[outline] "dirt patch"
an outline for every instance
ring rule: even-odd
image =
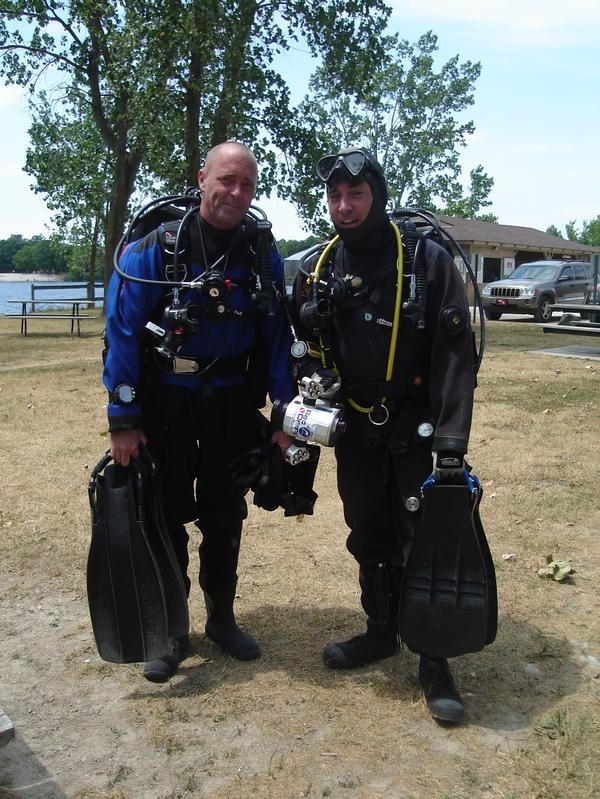
[[[100,384],[99,330],[77,339],[58,334],[50,343],[39,334],[26,342],[0,320],[0,366],[14,367],[0,375],[0,528],[2,535],[0,705],[16,725],[16,738],[0,750],[0,796],[28,799],[223,799],[315,797],[409,799],[585,798],[599,796],[600,726],[600,554],[596,472],[600,376],[596,364],[527,353],[536,344],[534,327],[492,324],[478,391],[470,458],[484,484],[482,514],[499,575],[500,624],[497,641],[481,653],[454,660],[453,668],[467,707],[467,722],[456,728],[440,727],[428,717],[416,684],[417,658],[407,650],[374,666],[347,673],[328,671],[321,662],[322,646],[363,629],[355,565],[344,549],[345,530],[335,489],[332,451],[323,450],[317,481],[317,515],[297,521],[251,508],[242,547],[237,607],[238,621],[260,639],[264,655],[255,662],[239,663],[221,654],[203,634],[204,612],[196,583],[191,596],[192,652],[173,681],[162,688],[144,681],[139,665],[117,666],[100,661],[92,638],[84,588],[89,526],[86,487],[89,471],[105,449],[104,393]],[[538,578],[537,571],[549,553],[570,560],[577,572],[567,585]],[[192,555],[192,576],[197,575],[197,559]]]

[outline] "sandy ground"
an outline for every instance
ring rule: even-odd
[[[16,273],[18,272],[6,273],[0,272],[0,282],[12,282],[59,281],[64,280],[64,275],[56,275],[41,273]]]
[[[317,480],[318,500],[315,516],[298,521],[251,507],[243,541],[236,611],[241,624],[260,639],[264,655],[256,661],[241,664],[222,654],[204,635],[204,611],[196,582],[197,560],[192,542],[191,651],[174,680],[161,687],[144,681],[139,664],[111,665],[99,659],[90,626],[85,591],[85,568],[90,524],[86,493],[89,471],[106,447],[104,397],[99,381],[99,336],[37,333],[25,340],[5,321],[0,326],[0,531],[3,541],[0,568],[0,706],[13,720],[17,736],[0,750],[0,799],[322,799],[595,799],[599,796],[600,730],[600,558],[596,468],[598,433],[586,431],[585,420],[597,415],[600,375],[588,362],[490,349],[478,390],[471,456],[485,487],[482,514],[497,568],[500,608],[498,639],[482,652],[459,658],[452,665],[467,707],[466,722],[455,728],[441,727],[428,716],[416,682],[417,657],[403,648],[398,656],[346,674],[325,669],[320,657],[323,646],[364,629],[354,563],[344,549],[345,529],[336,492],[331,449],[323,452]],[[548,551],[572,560],[577,573],[564,584],[541,580],[536,571]]]

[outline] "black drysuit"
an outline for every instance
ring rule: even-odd
[[[363,279],[360,295],[355,301],[332,305],[331,319],[322,341],[341,377],[343,396],[346,402],[347,430],[335,445],[338,487],[349,532],[346,547],[359,563],[363,606],[369,618],[386,625],[397,612],[397,587],[408,546],[420,521],[420,487],[432,470],[432,450],[466,454],[471,422],[474,385],[474,351],[464,282],[447,250],[428,239],[420,242],[426,267],[427,295],[423,329],[417,329],[416,316],[402,309],[390,383],[385,383],[392,336],[398,272],[396,238],[390,226],[389,235],[378,239],[370,252],[352,251],[340,241],[330,264],[320,268],[320,280],[326,284],[329,275],[358,275]],[[373,424],[368,414],[353,408],[354,402],[365,409],[383,402],[390,415],[383,424]],[[298,309],[309,292],[301,274],[295,288],[295,304]],[[402,300],[408,299],[411,274],[404,274]],[[383,421],[388,414],[377,407],[372,416],[375,421]]]

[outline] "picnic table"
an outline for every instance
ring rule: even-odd
[[[552,310],[562,311],[563,315],[557,323],[546,323],[541,325],[544,333],[559,333],[579,335],[600,336],[600,325],[597,320],[600,320],[600,304],[582,303],[558,303],[552,305]],[[577,319],[572,315],[576,313],[590,315],[592,320],[585,318]]]
[[[8,303],[21,305],[21,313],[8,313],[4,315],[8,318],[21,319],[21,334],[26,336],[28,322],[32,320],[45,319],[66,319],[71,321],[70,331],[72,335],[77,329],[77,336],[81,335],[80,326],[81,320],[96,318],[96,315],[81,313],[81,308],[94,307],[96,300],[66,298],[62,298],[38,300],[27,298],[26,299],[8,300]],[[71,312],[51,312],[51,308],[46,312],[36,312],[36,307],[41,305],[50,306],[71,306]]]

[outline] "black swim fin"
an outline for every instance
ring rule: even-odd
[[[144,525],[148,541],[154,555],[159,569],[167,608],[169,638],[179,638],[187,635],[189,631],[189,618],[187,593],[182,575],[168,530],[165,518],[158,464],[149,454],[147,448],[140,448],[140,463],[144,477],[141,489],[144,491],[146,514]]]
[[[157,474],[151,470],[152,459],[145,453],[127,468],[111,463],[110,455],[105,456],[93,470],[88,488],[92,519],[92,533],[87,565],[87,586],[88,602],[94,635],[100,656],[109,662],[122,663],[148,661],[162,656],[168,650],[168,638],[186,634],[188,629],[187,598],[163,518],[160,497],[153,484]]]
[[[495,570],[479,514],[482,491],[478,479],[469,475],[469,485],[456,485],[427,481],[423,488],[423,515],[404,571],[400,602],[400,636],[411,651],[447,658],[478,651],[495,639],[497,626],[497,603]]]

